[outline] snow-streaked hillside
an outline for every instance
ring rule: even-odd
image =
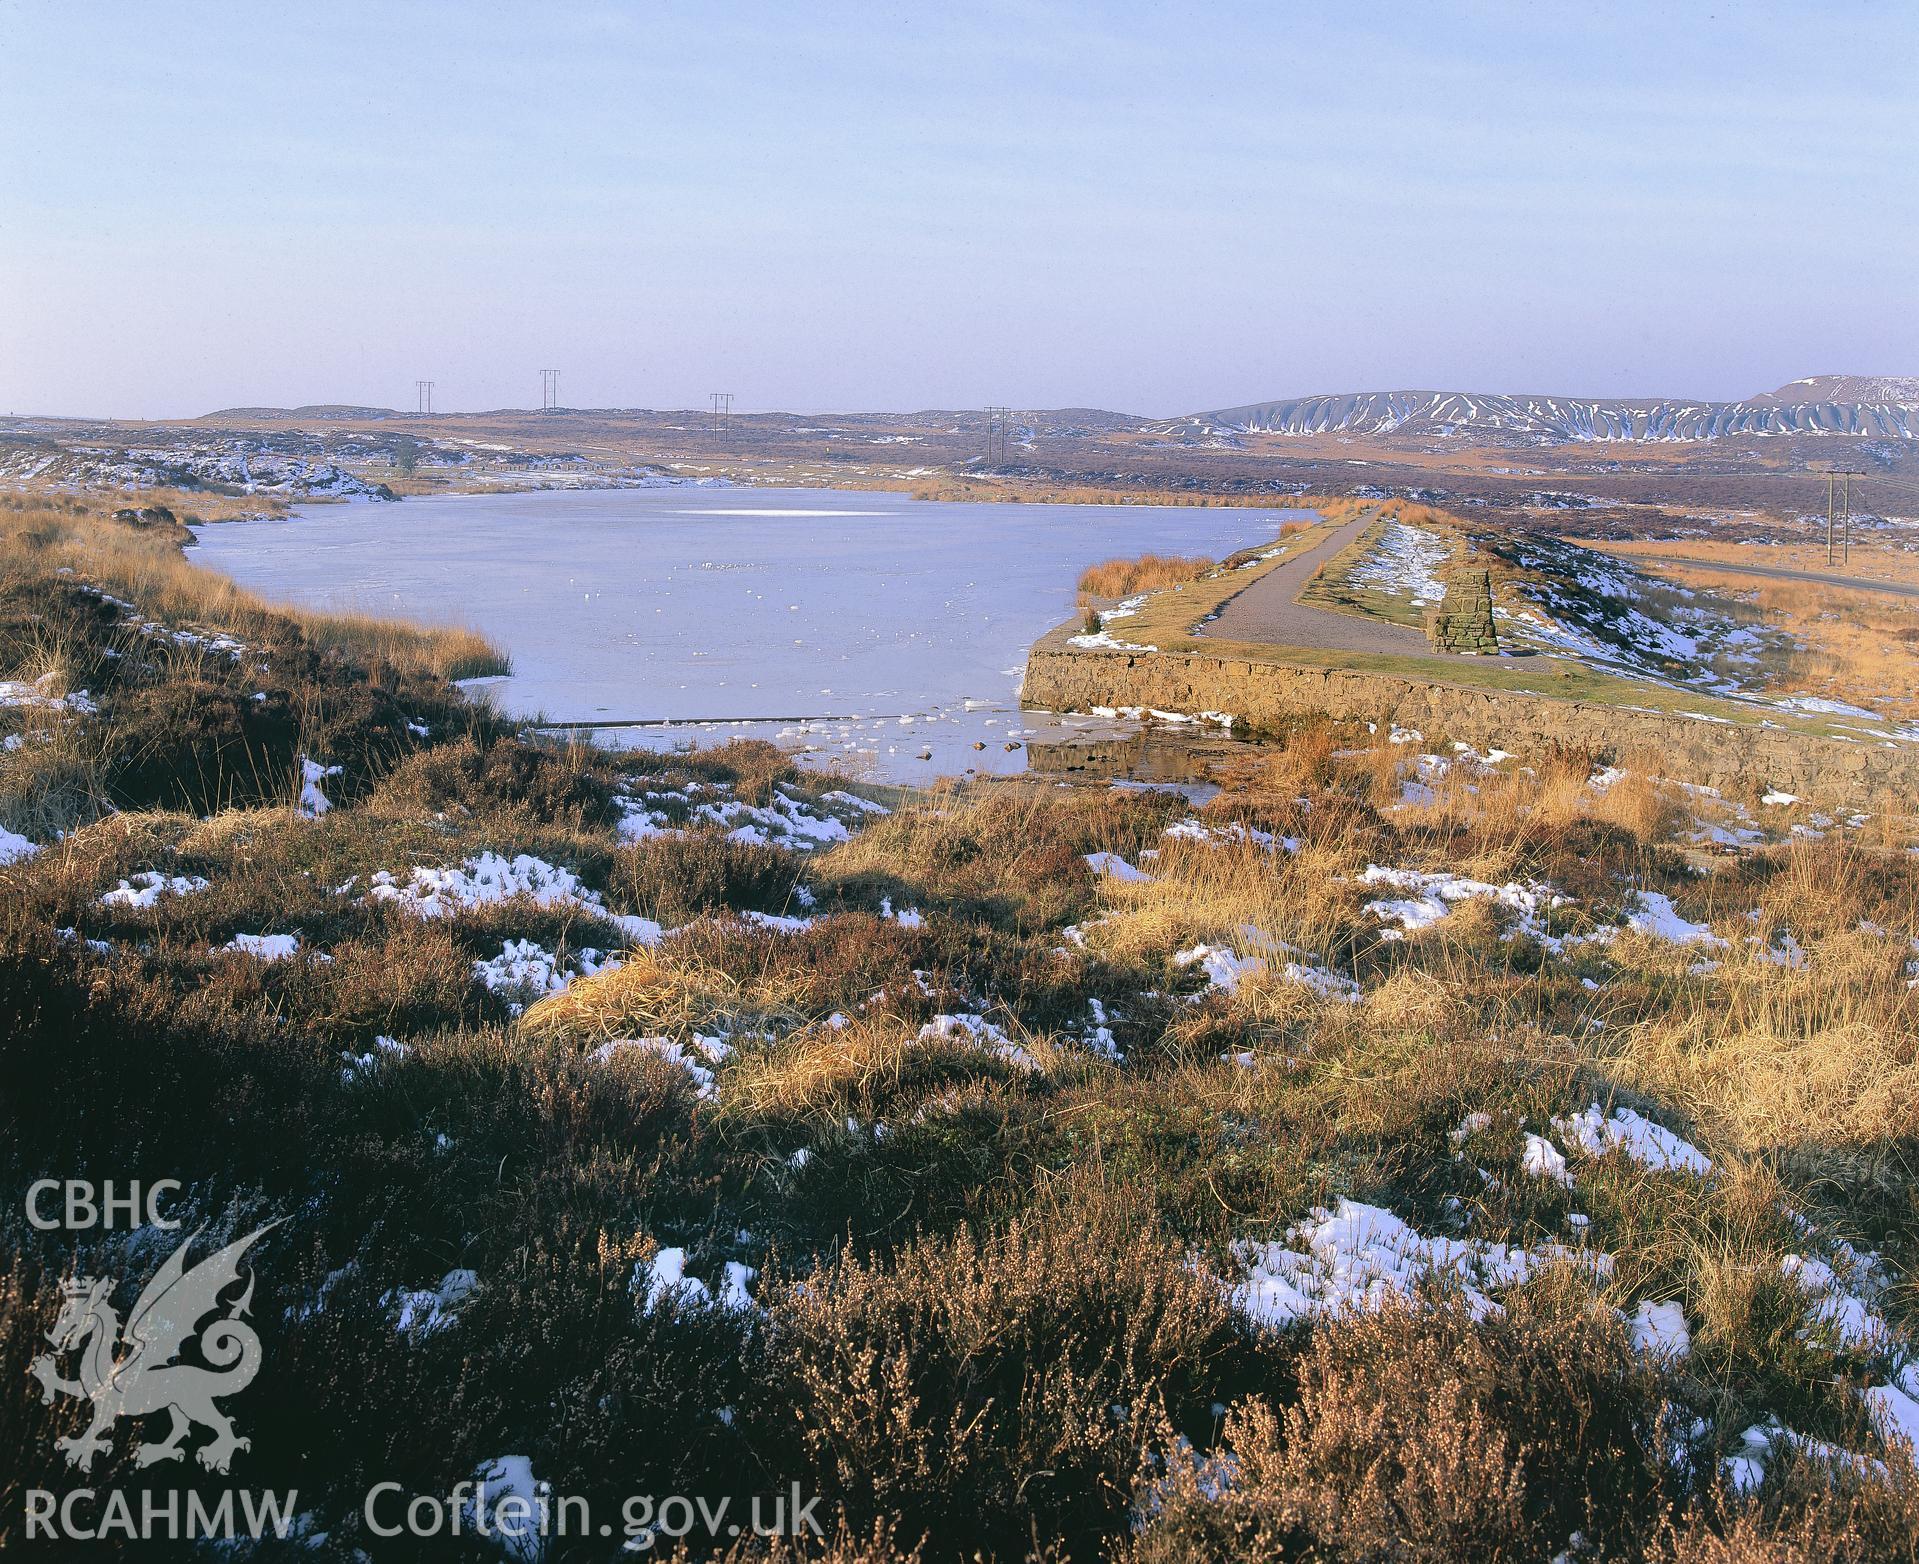
[[[1757,405],[1797,405],[1828,402],[1919,406],[1919,376],[1897,376],[1820,375],[1796,380],[1774,391],[1748,400]]]
[[[1766,396],[1731,402],[1603,399],[1414,390],[1316,395],[1199,413],[1170,427],[1216,434],[1274,434],[1294,436],[1345,433],[1540,444],[1601,441],[1699,441],[1733,436],[1828,435],[1919,440],[1919,380],[1820,377],[1801,385],[1808,399],[1790,400],[1791,386]],[[1884,400],[1839,400],[1823,394],[1830,389],[1880,394]]]

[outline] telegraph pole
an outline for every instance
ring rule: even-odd
[[[1005,466],[1008,460],[1011,417],[1010,409],[1002,406],[988,406],[985,410],[985,453],[987,466]]]
[[[730,420],[731,409],[734,397],[732,392],[712,392],[710,396],[712,415],[712,425],[715,430],[724,430]]]
[[[558,407],[558,386],[560,370],[556,369],[542,369],[540,373],[542,378],[542,412],[556,411]]]
[[[1826,541],[1827,557],[1826,563],[1830,568],[1834,563],[1835,502],[1834,479],[1835,473],[1829,469],[1827,473],[1828,499],[1828,524]]]
[[[1850,478],[1868,476],[1863,470],[1827,469],[1828,491],[1827,566],[1838,562],[1849,562],[1852,527],[1851,523]],[[1841,552],[1838,560],[1834,559],[1836,542]],[[1838,482],[1835,508],[1835,478]],[[1842,536],[1837,540],[1835,535],[1841,528]]]
[[[431,380],[422,379],[416,381],[417,412],[430,415],[432,411],[432,395],[435,383]]]

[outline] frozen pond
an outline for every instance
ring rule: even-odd
[[[315,505],[289,519],[203,526],[196,557],[270,599],[477,627],[512,656],[513,675],[484,683],[503,710],[561,721],[692,724],[606,730],[619,744],[715,741],[740,732],[768,738],[889,780],[917,781],[970,769],[1021,770],[1025,751],[1004,746],[1059,724],[1018,710],[1017,691],[1027,646],[1072,613],[1080,571],[1099,559],[1151,551],[1214,555],[1270,540],[1298,510],[1239,507],[1123,507],[923,502],[881,492],[677,486],[648,489],[412,498],[399,504]]]

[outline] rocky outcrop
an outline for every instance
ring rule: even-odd
[[[1231,712],[1239,731],[1281,730],[1289,718],[1309,713],[1418,728],[1430,743],[1448,739],[1535,756],[1555,749],[1583,751],[1597,762],[1641,764],[1666,776],[1734,791],[1773,788],[1831,804],[1870,810],[1906,809],[1919,792],[1919,747],[1809,735],[1782,728],[1628,710],[1605,705],[1367,672],[1276,664],[1219,653],[1121,652],[1072,648],[1066,626],[1042,639],[1030,652],[1021,699],[1030,707],[1066,711],[1133,706],[1182,713]]]

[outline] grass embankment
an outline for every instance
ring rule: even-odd
[[[1352,517],[1338,514],[1327,522],[1289,537],[1284,553],[1265,561],[1241,556],[1177,589],[1153,592],[1139,610],[1115,625],[1126,641],[1167,652],[1221,657],[1293,667],[1340,669],[1660,713],[1703,717],[1744,725],[1766,723],[1815,736],[1854,736],[1841,722],[1614,675],[1571,660],[1539,656],[1507,659],[1370,653],[1233,641],[1210,635],[1199,638],[1192,633],[1230,599],[1272,568],[1323,540],[1336,524]],[[1337,559],[1361,558],[1357,543]],[[1351,501],[1363,511],[1373,506]]]
[[[902,482],[914,499],[976,503],[999,503],[1246,508],[1270,510],[1317,509],[1344,501],[1311,495],[1278,493],[1220,493],[1176,488],[1146,489],[1123,485],[1063,484],[1048,480],[1013,476],[973,476],[962,474],[942,474],[936,477],[896,480],[890,477],[858,485],[868,487],[898,487]]]
[[[508,1452],[606,1518],[634,1493],[746,1501],[796,1485],[849,1530],[828,1558],[1545,1559],[1664,1561],[1912,1558],[1919,1489],[1910,1451],[1883,1443],[1865,1395],[1903,1372],[1919,1237],[1919,993],[1907,986],[1919,861],[1880,827],[1785,842],[1699,859],[1691,798],[1637,779],[1596,787],[1579,761],[1490,775],[1389,745],[1308,721],[1244,765],[1197,817],[1172,794],[987,784],[879,815],[760,744],[680,757],[551,748],[461,706],[430,672],[370,669],[312,649],[292,622],[255,624],[243,681],[154,645],[101,711],[62,716],[110,757],[116,814],[79,812],[0,877],[0,1160],[14,1189],[41,1175],[184,1182],[174,1213],[212,1242],[285,1218],[251,1253],[261,1378],[225,1405],[253,1444],[224,1479],[187,1464],[135,1470],[130,1419],[85,1479],[92,1488],[297,1488],[321,1557],[421,1558],[365,1530],[369,1485],[440,1496]],[[43,1404],[28,1371],[75,1272],[124,1278],[122,1310],[161,1256],[147,1235],[39,1233],[0,1208],[1,1541],[19,1541],[23,1490],[76,1483],[52,1442],[82,1425],[83,1402]],[[169,729],[259,687],[316,723],[288,730],[333,765],[326,813],[297,812],[278,768]],[[1382,1207],[1415,1230],[1416,1285],[1336,1309],[1340,1228],[1295,1229],[1343,1199]],[[25,554],[7,579],[9,650],[93,646],[98,604]],[[1710,1172],[1582,1151],[1559,1116],[1629,1107],[1697,1143]],[[1317,1321],[1256,1320],[1240,1287],[1255,1255],[1328,1305]],[[1620,926],[1651,895],[1722,944],[1676,945]],[[1454,897],[1363,879],[1372,864],[1475,879]],[[1801,1255],[1895,1334],[1848,1330]],[[1687,1346],[1635,1350],[1627,1323],[1656,1305]],[[227,947],[257,933],[293,937],[281,961]],[[499,897],[487,855],[536,855]],[[1116,853],[1139,874],[1095,874],[1089,853]]]

